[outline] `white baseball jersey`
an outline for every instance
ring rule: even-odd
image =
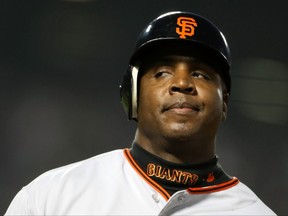
[[[227,182],[222,184],[199,188],[191,188],[179,191],[170,196],[165,190],[141,170],[132,157],[128,149],[123,150],[117,150],[106,153],[72,164],[49,171],[41,175],[21,190],[15,197],[7,210],[6,215],[254,215],[275,215],[249,188],[235,178]]]

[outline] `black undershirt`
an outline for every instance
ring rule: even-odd
[[[192,187],[202,187],[220,184],[231,180],[231,177],[225,173],[218,162],[217,156],[206,162],[197,164],[179,164],[167,161],[157,156],[152,154],[141,147],[137,143],[133,143],[132,147],[130,151],[132,156],[141,169],[152,179],[156,182],[161,186],[171,195],[180,190],[183,190]]]

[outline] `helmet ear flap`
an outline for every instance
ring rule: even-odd
[[[122,105],[130,121],[132,119],[137,120],[137,106],[138,104],[137,87],[138,73],[139,69],[137,67],[129,65],[127,70],[123,78],[122,83],[120,86],[120,96]]]

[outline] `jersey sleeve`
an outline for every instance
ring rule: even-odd
[[[5,214],[5,216],[23,215],[32,215],[30,209],[29,204],[27,191],[26,193],[25,189],[21,189],[16,195],[10,204]]]

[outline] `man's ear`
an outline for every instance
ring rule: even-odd
[[[227,116],[228,109],[228,105],[229,93],[228,94],[225,90],[225,92],[223,92],[223,101],[222,116],[222,121],[226,121],[225,120]]]

